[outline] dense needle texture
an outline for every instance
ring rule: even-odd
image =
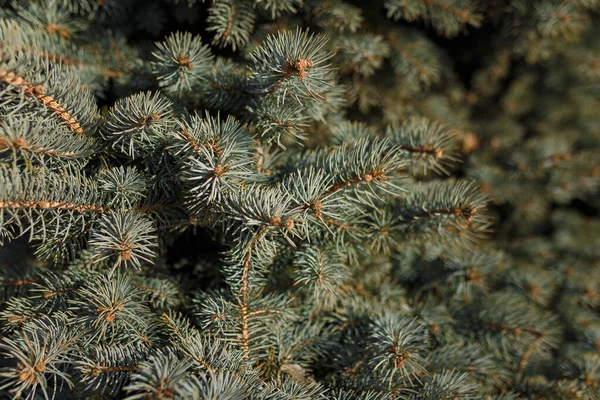
[[[413,400],[600,400],[600,166],[600,0],[0,0],[0,399]]]

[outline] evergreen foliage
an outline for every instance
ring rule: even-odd
[[[0,397],[16,399],[292,399],[435,400],[600,399],[600,230],[598,192],[600,185],[600,0],[380,0],[368,2],[341,0],[0,0]]]

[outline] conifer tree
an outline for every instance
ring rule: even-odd
[[[600,395],[600,299],[598,193],[600,186],[600,45],[598,28],[600,0],[385,0],[370,2],[339,0],[0,0],[0,397],[15,399],[466,399],[597,399]]]

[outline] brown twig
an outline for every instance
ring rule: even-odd
[[[56,115],[66,124],[68,128],[78,135],[83,135],[83,129],[80,125],[70,113],[50,95],[46,95],[44,87],[41,85],[34,85],[28,81],[12,72],[0,70],[0,82],[20,88],[27,94],[35,98],[45,107]]]

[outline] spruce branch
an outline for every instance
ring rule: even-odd
[[[486,207],[487,199],[471,181],[455,182],[435,181],[427,184],[417,186],[396,208],[397,216],[392,229],[410,236],[415,234],[422,235],[428,231],[463,245],[467,245],[483,237],[490,225],[490,218],[481,212]]]
[[[188,121],[181,123],[180,131],[177,135],[177,141],[173,147],[175,153],[183,157],[182,162],[183,179],[186,183],[189,199],[187,203],[189,208],[193,212],[199,211],[205,207],[205,203],[221,202],[241,187],[245,181],[252,179],[253,175],[250,166],[252,162],[252,155],[250,149],[250,137],[240,123],[230,116],[224,121],[208,115],[203,119],[196,115]]]
[[[212,44],[222,47],[226,46],[230,46],[234,51],[248,42],[254,27],[256,16],[254,11],[249,2],[242,0],[225,0],[213,3],[209,9],[209,14],[207,21],[209,24],[207,30],[214,33]]]
[[[74,386],[69,375],[63,368],[70,363],[70,357],[80,335],[76,330],[71,330],[64,326],[58,326],[49,321],[49,325],[45,323],[26,331],[19,332],[16,337],[5,337],[0,344],[0,349],[7,358],[15,361],[15,365],[3,368],[0,375],[4,382],[0,389],[6,389],[17,398],[24,396],[32,399],[39,390],[46,400],[50,398],[48,391],[50,385],[55,386],[65,384],[70,387]]]
[[[90,92],[81,86],[79,77],[69,70],[57,64],[52,63],[46,58],[21,51],[3,47],[0,56],[0,83],[7,89],[15,94],[21,92],[30,103],[32,107],[36,106],[45,111],[46,115],[52,115],[76,135],[85,136],[91,136],[97,125],[97,108]],[[7,101],[18,102],[11,107],[19,106],[24,96],[14,96]]]
[[[213,56],[208,47],[202,43],[199,37],[195,37],[188,33],[178,32],[166,38],[165,42],[160,42],[156,44],[158,50],[152,53],[156,60],[152,64],[153,73],[157,75],[159,84],[164,90],[175,93],[181,96],[184,91],[190,91],[197,88],[203,80],[212,66]]]
[[[216,0],[205,7],[194,1],[0,0],[0,353],[0,392],[9,397],[25,398],[336,399],[596,399],[600,330],[596,237],[599,231],[595,193],[599,187],[597,128],[598,29],[595,24],[600,0],[481,2],[474,0],[389,0],[371,8],[341,0]],[[195,34],[175,31],[184,24],[208,34],[218,56]],[[495,216],[494,243],[481,245]]]
[[[321,303],[321,299],[325,303],[328,298],[334,297],[340,287],[345,284],[348,278],[348,269],[342,262],[340,255],[330,251],[325,251],[315,248],[308,248],[296,253],[296,258],[294,262],[296,269],[294,285],[296,286],[305,287],[314,298],[317,304]]]
[[[96,259],[97,262],[107,259],[115,260],[112,269],[113,271],[121,266],[134,266],[136,269],[141,267],[142,262],[152,262],[154,255],[154,248],[158,246],[156,242],[155,229],[151,221],[138,214],[122,211],[105,215],[99,221],[98,228],[94,230],[90,239],[89,244],[94,253],[98,255]]]
[[[264,98],[251,104],[246,108],[253,118],[253,123],[263,139],[268,145],[274,142],[282,149],[286,150],[285,142],[291,139],[298,141],[302,141],[306,139],[305,129],[309,126],[309,119],[303,106],[290,102],[282,103],[273,98]]]
[[[420,19],[429,24],[439,33],[449,37],[455,36],[464,30],[466,25],[470,25],[474,27],[479,27],[482,21],[482,15],[477,12],[475,2],[471,0],[410,0],[404,1],[390,0],[385,3],[388,17],[396,20],[403,19],[410,21]]]
[[[172,114],[171,102],[158,93],[147,92],[138,94],[119,100],[111,109],[101,130],[102,136],[113,149],[132,158],[137,158],[146,153],[170,132],[175,125],[175,120]]]
[[[341,0],[326,0],[322,1],[309,1],[305,3],[305,8],[307,8],[314,23],[325,31],[331,31],[337,33],[343,33],[348,32],[355,33],[361,26],[363,22],[363,17],[361,8]]]
[[[89,334],[85,339],[87,343],[96,342],[116,343],[130,341],[130,337],[126,339],[121,334],[131,335],[145,327],[148,323],[149,310],[146,305],[140,302],[140,291],[132,284],[130,276],[117,274],[112,277],[99,276],[83,285],[77,290],[75,298],[69,302],[72,310],[80,316],[79,321],[86,323],[90,330]]]
[[[368,34],[354,34],[341,36],[335,40],[333,44],[337,50],[336,57],[337,61],[341,67],[340,73],[355,72],[366,77],[373,75],[377,69],[381,68],[384,60],[389,54],[390,48],[385,42],[383,36]]]
[[[8,114],[0,124],[0,152],[3,156],[12,158],[16,161],[21,157],[25,160],[42,163],[67,162],[85,160],[92,156],[96,146],[96,142],[88,137],[74,135],[61,125],[53,123],[50,118],[37,118],[33,116],[23,116],[15,114]],[[53,126],[54,130],[47,131],[47,126]]]
[[[143,360],[146,355],[143,348],[130,344],[123,345],[103,346],[95,346],[87,353],[81,356],[75,363],[75,368],[82,382],[87,388],[105,393],[109,395],[116,395],[118,390],[126,383],[132,373],[138,370],[138,364]]]
[[[143,176],[139,173],[135,167],[124,168],[121,166],[119,167],[110,169],[102,172],[98,179],[99,186],[106,192],[109,199],[107,202],[107,207],[114,208],[120,208],[126,210],[134,208],[147,193],[147,184]]]
[[[420,382],[420,378],[426,371],[424,353],[427,347],[427,333],[413,320],[403,319],[391,314],[385,314],[384,316],[373,321],[371,337],[373,341],[374,353],[368,362],[376,372],[382,374],[385,380],[391,382],[395,379],[405,380],[410,384],[414,381]]]
[[[425,377],[425,384],[418,394],[415,394],[409,397],[411,400],[439,398],[442,399],[446,398],[459,399],[471,399],[476,398],[479,389],[477,385],[471,382],[467,374],[448,370]]]
[[[21,4],[17,4],[16,11],[21,19],[25,21],[30,25],[51,35],[55,35],[67,40],[71,39],[87,27],[86,22],[79,19],[73,19],[70,11],[59,1],[52,0],[47,2],[35,1],[25,6]]]
[[[390,58],[396,75],[412,90],[418,92],[424,89],[428,89],[441,81],[443,70],[442,65],[443,61],[442,54],[438,48],[420,32],[412,29],[401,29],[387,34],[390,41],[391,53]]]
[[[303,4],[302,0],[255,0],[254,2],[256,7],[263,10],[267,12],[272,20],[274,20],[282,16],[283,13],[290,14],[295,14],[302,5]]]
[[[102,205],[103,197],[96,185],[91,182],[89,178],[76,175],[73,170],[67,169],[59,172],[50,172],[43,168],[37,168],[27,173],[14,168],[5,168],[0,168],[0,218],[3,222],[0,228],[1,236],[11,238],[28,233],[30,240],[39,239],[49,239],[67,236],[77,231],[82,232],[97,215],[107,212]]]
[[[140,363],[137,371],[132,374],[130,383],[123,388],[129,395],[125,398],[129,400],[144,399],[149,395],[156,398],[171,398],[192,399],[197,398],[198,393],[193,377],[188,376],[188,372],[191,367],[191,360],[180,360],[172,351],[166,350],[151,356],[146,360]]]
[[[253,92],[259,94],[270,94],[275,93],[278,100],[283,102],[288,95],[302,104],[301,98],[321,98],[323,92],[332,86],[329,61],[332,55],[323,49],[328,41],[324,36],[312,34],[297,29],[293,31],[280,32],[276,35],[269,35],[263,44],[251,54],[251,62],[250,69],[253,74],[250,79],[250,87]]]
[[[180,303],[178,298],[180,293],[178,288],[174,283],[167,279],[153,278],[145,278],[133,283],[134,286],[142,292],[142,300],[156,309],[167,309],[174,308]]]
[[[418,175],[424,175],[431,171],[438,173],[449,174],[448,167],[459,161],[456,139],[452,131],[440,124],[426,119],[412,118],[405,122],[402,126],[395,128],[388,128],[386,135],[393,143],[400,145],[402,149],[408,153],[410,158],[410,169],[413,174]]]

